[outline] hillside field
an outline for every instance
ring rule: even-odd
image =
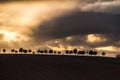
[[[1,54],[0,57],[0,80],[119,80],[120,78],[120,59],[103,57],[99,57],[81,56],[65,56],[41,55],[19,55],[16,54],[12,55],[7,55]]]

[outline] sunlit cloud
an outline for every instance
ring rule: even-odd
[[[37,46],[36,49],[52,49],[57,51],[61,51],[64,52],[66,50],[72,50],[76,48],[79,50],[85,50],[90,49],[86,46],[78,45],[79,46],[75,45],[72,45],[68,42],[66,43],[65,39],[58,39],[54,40],[46,41],[47,42],[40,44],[42,45]]]
[[[106,40],[102,35],[96,34],[89,34],[87,37],[87,38],[86,42],[90,43],[94,43],[105,42]]]
[[[96,48],[96,50],[100,50],[112,52],[120,52],[120,48],[113,46],[106,46],[104,47],[100,47]]]

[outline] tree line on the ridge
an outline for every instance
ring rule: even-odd
[[[44,54],[42,53],[47,54],[60,54],[63,52],[50,49],[49,50],[45,49],[39,49],[35,51],[33,51],[30,49],[19,48],[18,50],[14,49],[10,49],[12,50],[9,52],[13,53],[17,53],[15,54],[19,53],[24,54],[30,53],[35,54],[35,53],[40,54]],[[82,55],[88,54],[89,55],[98,55],[99,54],[97,51],[93,50],[86,51],[82,50],[79,50],[75,48],[76,49],[70,50],[65,50],[64,52],[65,54],[69,54]],[[5,49],[1,49],[0,51],[1,53],[5,53],[8,51]],[[100,54],[104,56],[105,55],[107,54],[104,52],[100,53]]]

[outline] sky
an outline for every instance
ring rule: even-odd
[[[120,53],[120,38],[119,34],[120,30],[120,0],[0,0],[0,48],[12,49],[13,48],[20,48],[20,47],[32,49],[40,49],[38,48],[45,49],[50,49],[62,51],[68,49],[72,49],[76,48],[82,50],[88,50],[92,49],[100,51],[105,51],[109,53],[117,54]]]

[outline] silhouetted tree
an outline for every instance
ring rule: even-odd
[[[90,50],[89,53],[89,55],[97,55],[98,54],[97,51]]]
[[[76,49],[74,49],[73,52],[75,54],[77,54],[78,50]]]
[[[65,53],[68,54],[69,54],[69,50],[66,50]]]
[[[90,50],[89,53],[89,55],[93,55],[94,54],[93,50]]]
[[[22,48],[20,48],[19,51],[22,55],[22,52],[24,52],[24,49]]]
[[[38,49],[37,52],[38,53],[44,53],[44,50],[42,50]]]
[[[96,50],[95,52],[94,50],[93,55],[97,55],[98,54]]]
[[[79,51],[78,54],[84,55],[85,53],[85,51]]]
[[[44,53],[44,50],[40,50],[40,53]]]
[[[29,52],[25,49],[22,51],[25,53]]]
[[[69,54],[73,54],[73,51],[71,50],[70,49]]]
[[[37,53],[40,53],[40,49],[39,50],[38,48]]]
[[[36,52],[32,52],[34,56],[35,53]]]
[[[3,53],[7,52],[6,51],[6,49],[3,49]]]
[[[102,52],[102,55],[105,56],[107,54],[104,52]]]
[[[13,52],[18,53],[18,51],[16,50]]]
[[[61,54],[61,51],[58,51],[58,54]]]
[[[15,51],[15,49],[12,49],[11,52],[14,53]]]
[[[49,53],[52,53],[55,52],[51,49],[50,48]]]
[[[29,49],[28,52],[31,53],[32,51],[33,50]]]

